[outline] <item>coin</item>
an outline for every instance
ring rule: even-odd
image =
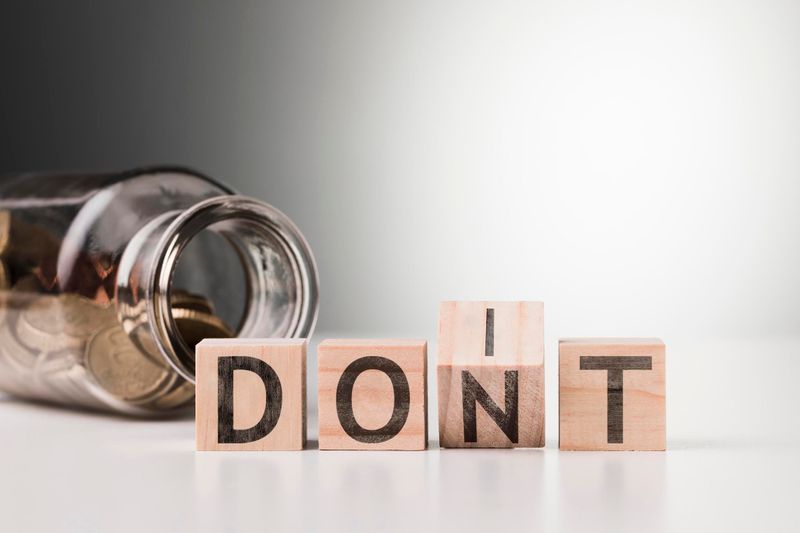
[[[23,294],[27,293],[31,296],[38,296],[38,294],[42,289],[38,279],[35,275],[29,273],[19,278],[16,282],[14,282],[12,290],[17,293]]]
[[[2,255],[5,251],[8,245],[10,238],[11,217],[11,213],[8,209],[0,210],[0,255]]]
[[[9,322],[0,327],[0,354],[4,355],[9,362],[19,368],[21,372],[25,372],[25,369],[32,369],[41,351],[30,347],[21,342],[11,325],[11,319]]]
[[[9,305],[10,281],[10,277],[7,266],[4,261],[0,258],[0,324],[4,323]]]
[[[48,353],[44,353],[40,355],[33,370],[33,381],[38,392],[37,397],[59,403],[69,403],[75,405],[89,405],[93,404],[92,397],[85,384],[86,380],[82,377],[85,373],[81,363],[84,357],[82,351],[74,349],[67,349]]]
[[[65,373],[80,363],[83,358],[83,353],[75,349],[65,349],[41,354],[37,360],[34,369],[37,379],[41,377]]]
[[[33,374],[32,369],[36,361],[38,354],[19,344],[15,336],[8,326],[4,324],[0,326],[0,390],[24,396],[30,395],[32,390]]]
[[[235,336],[235,332],[219,318],[213,315],[188,309],[173,309],[172,315],[178,329],[184,341],[193,350],[197,343],[206,338],[229,338]]]
[[[0,260],[0,309],[7,317],[0,325],[0,356],[11,371],[17,371],[14,380],[0,379],[0,387],[24,395],[34,394],[39,398],[74,404],[91,405],[106,394],[106,402],[120,401],[150,409],[177,409],[191,404],[194,394],[194,385],[178,376],[164,361],[151,359],[131,339],[118,321],[114,307],[98,305],[87,297],[71,294],[41,294],[40,284],[34,279],[32,284],[23,278],[11,289],[4,290],[3,264]],[[236,333],[213,313],[213,307],[207,298],[178,289],[171,300],[173,317],[179,332],[187,344],[193,348],[203,338],[233,337]]]
[[[10,279],[7,266],[4,261],[0,259],[0,290],[7,290],[10,286]]]
[[[15,324],[18,319],[20,311],[37,299],[38,295],[34,291],[38,290],[38,283],[33,276],[26,276],[16,283],[13,288],[0,290],[0,354],[4,354],[13,364],[27,368],[32,367],[39,353],[38,349],[32,348],[20,343],[16,331]]]
[[[93,377],[99,386],[113,395],[124,400],[137,400],[148,397],[158,391],[164,382],[170,378],[171,372],[154,363],[142,354],[130,340],[124,330],[118,324],[104,328],[97,333],[88,341],[86,349],[86,362],[88,374]]]
[[[51,308],[45,313],[37,312],[25,313],[24,316],[35,329],[47,333],[55,333],[62,332],[74,337],[84,337],[96,330],[98,324],[115,315],[112,307],[100,307],[87,298],[73,294],[63,294],[56,297],[55,305],[52,302],[46,305]],[[53,316],[58,316],[54,321]]]
[[[213,305],[207,299],[202,296],[198,295],[179,289],[175,289],[170,294],[170,306],[174,309],[189,309],[209,314],[214,314]]]
[[[30,385],[25,383],[23,379],[18,374],[16,370],[5,367],[5,361],[0,358],[0,391],[18,396],[26,397],[31,395],[31,390]]]
[[[48,352],[74,348],[83,349],[88,336],[104,324],[108,324],[115,319],[113,308],[97,306],[84,297],[70,294],[56,296],[44,295],[33,298],[28,305],[24,307],[17,321],[16,332],[21,342],[31,348]]]
[[[8,314],[9,305],[10,301],[10,291],[6,289],[0,289],[0,327],[6,323],[6,318]]]
[[[151,402],[147,404],[148,408],[155,409],[159,411],[166,410],[178,410],[191,404],[195,394],[195,385],[185,380],[176,374],[174,382],[160,392]]]

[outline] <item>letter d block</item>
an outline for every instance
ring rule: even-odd
[[[303,339],[205,339],[196,346],[196,450],[302,450],[306,440],[306,353],[307,341]]]
[[[321,450],[425,450],[427,442],[427,342],[420,340],[325,340],[318,347],[319,446]]]
[[[660,339],[588,339],[563,339],[559,341],[559,447],[563,450],[665,450],[665,346]]]
[[[441,447],[503,448],[544,446],[544,377],[543,304],[539,302],[442,302],[440,309],[438,352],[439,433]]]

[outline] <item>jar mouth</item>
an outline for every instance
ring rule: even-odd
[[[182,377],[194,383],[195,372],[194,346],[187,345],[173,316],[170,298],[174,276],[179,258],[189,242],[203,230],[217,228],[235,248],[241,259],[247,283],[247,299],[243,319],[236,337],[283,337],[306,338],[313,332],[318,312],[318,276],[315,260],[305,239],[293,222],[282,212],[268,204],[243,196],[220,196],[198,203],[176,217],[169,225],[157,244],[154,254],[154,261],[149,280],[148,319],[161,354]]]

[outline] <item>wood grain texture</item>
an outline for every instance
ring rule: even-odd
[[[307,341],[303,339],[206,339],[196,346],[196,450],[210,451],[225,450],[229,451],[262,450],[302,450],[306,441],[306,359]],[[219,377],[223,367],[220,363],[220,358],[248,361],[250,357],[255,359],[254,366],[270,368],[279,383],[280,403],[274,398],[268,398],[268,388],[275,397],[276,387],[269,388],[257,373],[241,369],[233,371],[232,390],[232,405],[225,406],[219,392],[227,389],[220,386]],[[250,442],[225,442],[225,436],[220,434],[220,415],[226,408],[232,411],[233,429],[240,432],[257,424],[266,415],[268,406],[272,406],[275,416],[274,425],[267,434]]]
[[[584,339],[563,339],[559,341],[559,448],[564,450],[666,450],[665,405],[665,344],[658,338],[588,338]]]
[[[323,341],[318,349],[319,446],[321,450],[424,450],[427,445],[427,342],[422,340],[383,339],[379,340],[355,340],[333,339]]]
[[[439,438],[441,447],[482,448],[544,447],[544,371],[543,304],[539,302],[448,302],[440,304],[437,371],[439,402]]]

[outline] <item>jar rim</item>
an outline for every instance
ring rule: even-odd
[[[285,337],[302,338],[310,336],[316,324],[318,313],[318,274],[315,259],[305,238],[294,223],[282,212],[269,204],[246,196],[232,195],[215,197],[199,202],[180,214],[171,222],[158,242],[153,257],[155,267],[151,269],[149,281],[148,319],[161,354],[180,375],[191,382],[195,382],[195,364],[193,348],[186,345],[173,318],[169,300],[174,275],[180,255],[188,243],[201,231],[223,221],[242,220],[279,243],[291,264],[294,277],[297,300],[293,317],[286,332]]]

